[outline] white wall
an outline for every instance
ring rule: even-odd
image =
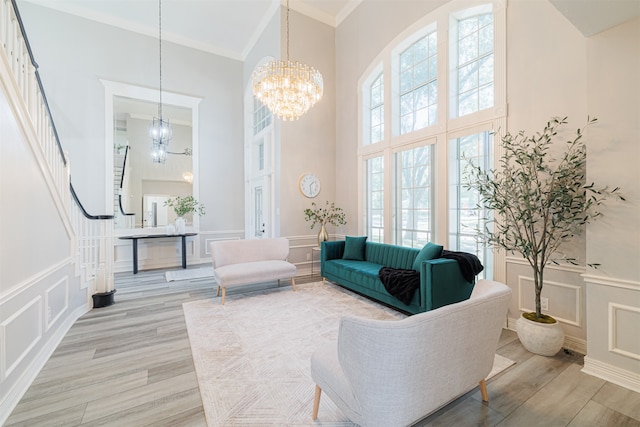
[[[51,179],[42,148],[27,120],[29,115],[19,94],[18,87],[13,85],[4,50],[0,49],[0,298],[0,425],[4,421],[71,325],[82,314],[87,311],[87,286],[83,285],[75,271],[71,253],[73,233],[66,212],[58,210],[67,194],[59,194],[55,186],[49,187],[46,182]]]
[[[591,143],[588,147],[587,180],[622,188],[627,202],[613,202],[603,209],[603,218],[587,227],[587,256],[590,261],[602,264],[597,270],[590,269],[585,277],[587,285],[588,336],[584,371],[640,392],[640,221],[640,167],[640,105],[640,84],[637,79],[640,74],[640,19],[636,19],[588,38],[587,47],[587,102],[589,109],[603,122],[592,133]]]
[[[112,213],[112,207],[105,205],[104,124],[105,110],[104,89],[100,79],[153,88],[158,88],[158,40],[92,21],[20,1],[19,7],[35,58],[39,64],[41,76],[64,149],[69,152],[73,182],[86,209],[93,214]],[[163,90],[202,98],[199,108],[199,148],[200,200],[207,208],[207,215],[200,219],[200,238],[204,241],[208,234],[243,229],[244,205],[243,199],[235,196],[243,192],[243,173],[242,169],[243,135],[242,120],[243,66],[242,62],[163,41]]]
[[[317,235],[317,229],[310,230],[310,226],[304,219],[304,211],[314,201],[318,204],[335,201],[336,197],[335,164],[335,113],[335,61],[334,28],[291,10],[290,15],[290,60],[301,62],[314,67],[322,74],[324,83],[324,94],[322,99],[297,121],[280,122],[281,139],[281,234],[287,236],[300,236]],[[321,182],[321,191],[315,199],[309,199],[302,195],[298,188],[299,177],[308,172],[316,174]],[[283,30],[283,39],[282,56],[286,58],[286,26]],[[340,232],[331,226],[328,233]]]
[[[556,116],[568,116],[569,125],[560,132],[557,141],[572,138],[576,128],[585,125],[588,114],[586,102],[586,39],[556,8],[546,1],[513,0],[509,2],[507,13],[507,70],[508,130],[514,134],[522,130],[530,134],[541,131],[550,118]],[[575,257],[581,266],[551,265],[545,269],[545,284],[542,295],[550,300],[548,314],[557,318],[562,323],[568,338],[567,346],[584,353],[586,349],[586,313],[585,286],[581,277],[585,265],[586,241],[583,235],[561,249],[568,256]],[[509,314],[513,326],[521,311],[534,311],[533,277],[530,267],[517,257],[507,257],[506,280],[514,292]],[[591,134],[589,130],[585,138],[589,138]]]

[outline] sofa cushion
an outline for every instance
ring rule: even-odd
[[[367,236],[358,237],[346,236],[345,241],[345,247],[343,255],[343,259],[350,260],[364,261],[365,257],[365,248]]]
[[[413,269],[420,272],[420,267],[423,261],[426,261],[439,258],[441,257],[443,249],[443,245],[439,245],[429,242],[421,249],[413,263]]]
[[[286,261],[276,260],[269,260],[267,261],[261,261],[233,264],[229,264],[221,267],[215,268],[214,275],[219,285],[225,287],[261,283],[282,279],[289,279],[295,276],[296,272],[296,266]]]

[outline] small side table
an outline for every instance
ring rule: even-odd
[[[311,276],[314,276],[314,266],[316,257],[315,256],[316,252],[318,255],[318,262],[320,262],[321,258],[321,248],[319,247],[314,247],[312,248],[311,259]]]

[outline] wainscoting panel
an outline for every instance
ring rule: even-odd
[[[46,310],[45,325],[45,331],[47,331],[53,327],[69,308],[69,282],[66,276],[55,283],[45,291],[45,306]]]
[[[542,295],[544,297],[549,298],[549,309],[544,312],[550,315],[561,322],[579,327],[582,327],[581,305],[582,301],[580,286],[545,280]],[[519,276],[518,286],[519,290],[518,294],[519,300],[518,304],[521,311],[526,312],[531,312],[535,311],[535,288],[533,277]]]
[[[3,381],[29,353],[42,338],[42,298],[38,296],[30,301],[30,302],[0,324],[0,334],[3,343],[0,373],[0,377]]]
[[[16,284],[10,293],[0,296],[0,425],[12,410],[76,319],[89,310],[87,289],[82,289],[80,277],[75,275],[75,267],[70,259],[50,267],[31,277],[23,283]]]
[[[587,288],[587,329],[588,333],[587,348],[583,372],[590,374],[638,392],[640,392],[640,282],[585,274],[584,278]]]
[[[640,307],[635,307],[609,302],[609,351],[618,354],[638,360],[640,360]],[[636,330],[636,334],[629,334],[628,331]]]

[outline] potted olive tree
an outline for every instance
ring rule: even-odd
[[[584,129],[598,119],[588,119],[584,128],[578,128],[574,137],[564,143],[564,149],[558,154],[560,146],[554,141],[559,129],[567,123],[566,118],[554,118],[548,122],[542,131],[530,136],[521,131],[516,136],[508,132],[500,138],[503,152],[499,161],[500,169],[487,171],[470,164],[465,187],[480,194],[480,206],[492,212],[493,217],[488,220],[484,229],[480,230],[480,238],[488,244],[522,256],[530,265],[533,271],[535,290],[535,312],[522,314],[515,325],[518,335],[525,348],[534,353],[550,356],[556,354],[564,343],[564,331],[554,318],[541,312],[541,292],[543,287],[545,267],[550,263],[558,263],[558,251],[562,244],[581,234],[587,224],[597,219],[601,214],[598,208],[611,196],[624,200],[617,188],[610,190],[606,187],[585,182],[586,164],[586,146],[582,139]],[[563,258],[567,263],[578,264],[576,258]]]

